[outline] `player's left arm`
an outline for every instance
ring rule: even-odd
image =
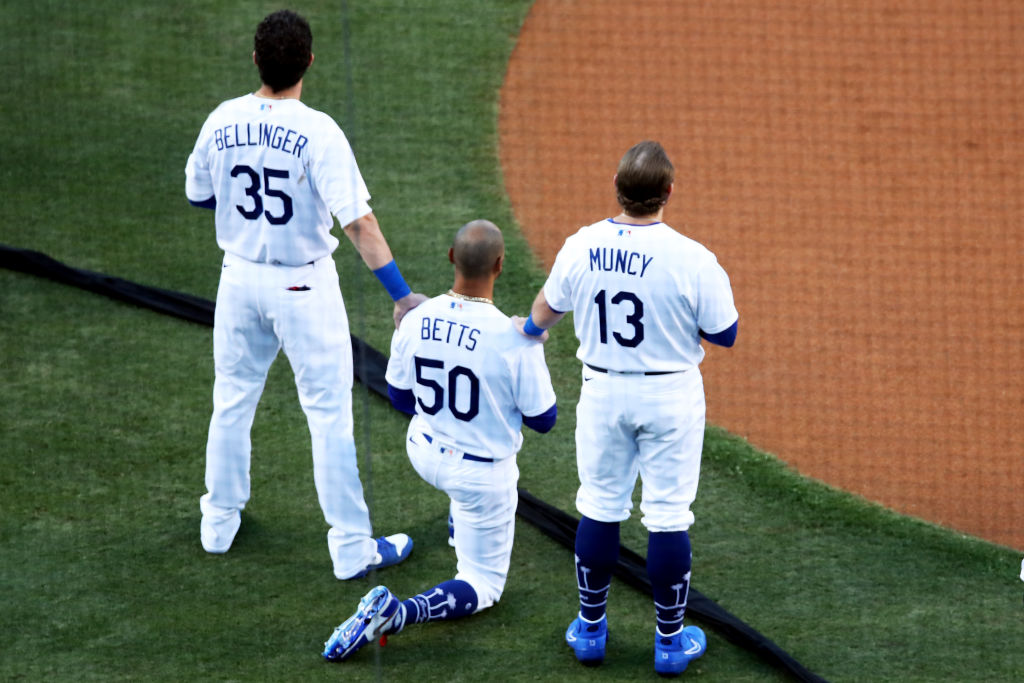
[[[381,230],[374,214],[370,212],[356,219],[344,227],[343,231],[360,255],[365,264],[371,269],[391,296],[395,304],[393,315],[396,329],[400,326],[401,320],[405,314],[427,299],[425,295],[413,292],[400,273],[389,246]]]
[[[710,342],[723,347],[732,347],[735,343],[738,330],[738,317],[728,276],[719,263],[713,257],[697,272],[699,297],[697,304],[697,313],[698,335]]]
[[[514,379],[514,393],[516,403],[523,415],[523,424],[540,433],[548,433],[557,421],[557,409],[556,398],[544,356],[543,346],[539,344],[528,344],[509,359],[509,371]]]
[[[532,416],[523,415],[523,424],[533,430],[540,433],[546,433],[550,431],[556,423],[557,417],[557,404],[552,404],[550,408],[538,415]]]
[[[714,344],[725,347],[732,347],[735,343],[738,330],[738,318],[729,328],[717,333],[708,333],[701,329],[698,332],[700,337]]]

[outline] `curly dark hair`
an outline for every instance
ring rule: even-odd
[[[674,167],[660,143],[648,140],[638,143],[628,150],[619,163],[616,179],[617,200],[628,216],[646,216],[654,214],[667,202],[674,179]]]
[[[262,82],[276,92],[289,88],[300,81],[310,63],[312,52],[312,33],[308,23],[301,15],[289,10],[281,10],[266,16],[256,29],[254,41],[255,59]]]

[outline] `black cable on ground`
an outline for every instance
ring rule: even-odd
[[[104,274],[70,267],[40,252],[0,245],[0,267],[45,278],[80,288],[186,320],[213,327],[214,302],[188,294],[147,286]],[[751,652],[773,666],[784,670],[797,680],[812,683],[824,683],[825,679],[809,671],[772,641],[695,589],[691,586],[686,611],[730,642]],[[572,551],[574,547],[578,519],[537,498],[520,487],[517,515]],[[387,387],[385,376],[387,357],[359,338],[352,336],[355,377],[372,391],[387,399]],[[646,560],[634,551],[621,546],[615,577],[650,596],[652,592],[646,569]]]

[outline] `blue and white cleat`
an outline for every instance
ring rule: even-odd
[[[665,636],[656,630],[655,649],[655,669],[658,674],[665,677],[677,676],[685,670],[690,662],[700,657],[706,652],[707,646],[706,634],[697,626],[688,626],[672,636]]]
[[[399,615],[402,603],[384,586],[377,586],[371,590],[361,599],[357,612],[336,628],[325,644],[323,656],[327,661],[344,661],[362,647],[383,635]]]
[[[366,576],[371,570],[382,569],[399,563],[408,557],[411,552],[413,545],[411,538],[403,532],[376,539],[377,547],[375,558],[365,569],[348,578],[357,579]]]
[[[569,626],[565,635],[566,642],[573,650],[578,661],[587,666],[597,666],[603,662],[608,635],[607,620],[606,614],[597,622],[588,622],[578,615]]]

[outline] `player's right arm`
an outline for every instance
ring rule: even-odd
[[[215,192],[206,154],[205,143],[208,137],[209,117],[199,135],[193,150],[187,159],[185,171],[186,176],[185,191],[188,201],[194,206],[202,208],[215,209],[216,205]]]
[[[528,318],[524,319],[517,316],[511,318],[516,330],[526,336],[544,342],[548,339],[548,329],[553,326],[563,318],[565,314],[552,308],[547,302],[542,288],[538,294],[531,308],[531,312]]]
[[[411,351],[407,351],[410,340],[408,330],[396,329],[392,336],[390,352],[385,373],[388,396],[393,406],[399,411],[409,415],[415,415],[416,410],[415,397],[412,387],[413,383],[408,360]]]

